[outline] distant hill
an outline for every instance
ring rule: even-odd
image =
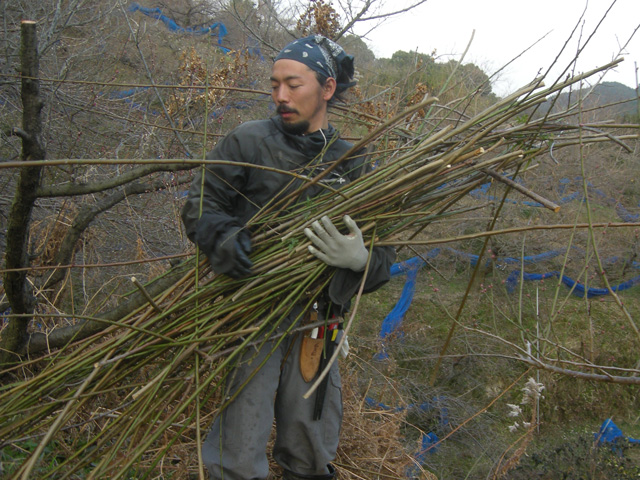
[[[551,113],[566,110],[569,105],[577,103],[579,99],[583,97],[582,108],[590,120],[598,120],[637,121],[638,115],[638,102],[636,90],[617,82],[603,82],[595,87],[592,92],[590,88],[585,88],[579,91],[563,92],[558,96],[548,99],[538,110],[534,116],[538,117],[545,114],[551,109]]]

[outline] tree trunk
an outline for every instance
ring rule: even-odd
[[[28,245],[30,221],[34,204],[37,197],[36,192],[40,182],[42,167],[32,167],[26,166],[21,169],[19,181],[9,216],[6,239],[4,286],[13,314],[20,315],[11,318],[0,339],[0,365],[18,360],[16,352],[23,350],[28,338],[27,329],[34,307],[33,293],[27,281],[27,268],[29,264]],[[41,142],[42,126],[40,114],[43,105],[39,95],[39,63],[35,22],[24,20],[21,25],[21,73],[22,77],[21,94],[23,109],[22,129],[13,131],[22,138],[22,151],[21,158],[27,165],[30,160],[45,160],[45,152]]]

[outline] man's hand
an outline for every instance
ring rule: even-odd
[[[251,252],[251,241],[249,233],[246,230],[239,227],[231,228],[226,238],[218,245],[219,254],[222,258],[226,258],[228,267],[225,271],[219,273],[224,273],[234,278],[242,278],[251,274],[252,263],[248,256]]]
[[[345,214],[343,221],[350,233],[346,235],[341,234],[326,215],[321,218],[321,223],[316,221],[311,224],[313,231],[309,228],[305,228],[304,233],[314,245],[308,247],[309,251],[320,260],[331,266],[350,269],[357,272],[364,270],[368,260],[368,251],[364,245],[361,231],[349,216]]]

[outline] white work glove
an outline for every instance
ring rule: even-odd
[[[361,231],[349,216],[345,214],[343,221],[350,233],[346,235],[341,234],[326,215],[321,218],[321,223],[316,221],[311,224],[313,231],[309,228],[305,228],[304,233],[313,244],[308,247],[310,253],[322,261],[331,266],[350,269],[356,272],[360,272],[364,270],[368,260],[368,251],[364,244]]]

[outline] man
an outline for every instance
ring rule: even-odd
[[[266,362],[215,420],[202,449],[203,459],[212,478],[230,480],[264,480],[269,472],[266,448],[274,418],[276,422],[276,437],[272,456],[284,470],[284,479],[334,479],[334,468],[329,464],[336,456],[342,413],[340,378],[336,363],[331,368],[325,388],[309,399],[302,398],[311,385],[301,372],[300,362],[302,335],[293,335],[286,338],[272,354],[273,344],[269,343],[257,352],[247,352],[229,377],[229,395],[234,395],[267,356]],[[239,126],[219,142],[206,158],[232,161],[313,175],[342,157],[352,146],[340,138],[328,121],[328,103],[353,85],[353,59],[334,43],[318,34],[291,43],[276,56],[271,75],[272,97],[278,114],[271,119],[248,122]],[[291,184],[291,176],[269,170],[236,165],[212,165],[195,177],[182,215],[188,236],[207,255],[215,273],[243,277],[251,274],[251,238],[246,223],[262,207],[294,190],[301,184]],[[364,292],[378,288],[388,280],[395,253],[391,248],[374,248],[370,258],[357,225],[346,215],[343,221],[350,232],[343,236],[326,216],[304,231],[316,247],[308,247],[312,254],[338,270],[313,313],[321,318],[340,318],[348,309],[351,298],[360,286],[365,268],[369,264]],[[357,178],[366,167],[363,155],[339,163],[322,181],[339,185]],[[299,318],[310,316],[299,305],[278,328],[280,334]],[[315,186],[305,190],[298,201],[308,199],[322,190]]]

